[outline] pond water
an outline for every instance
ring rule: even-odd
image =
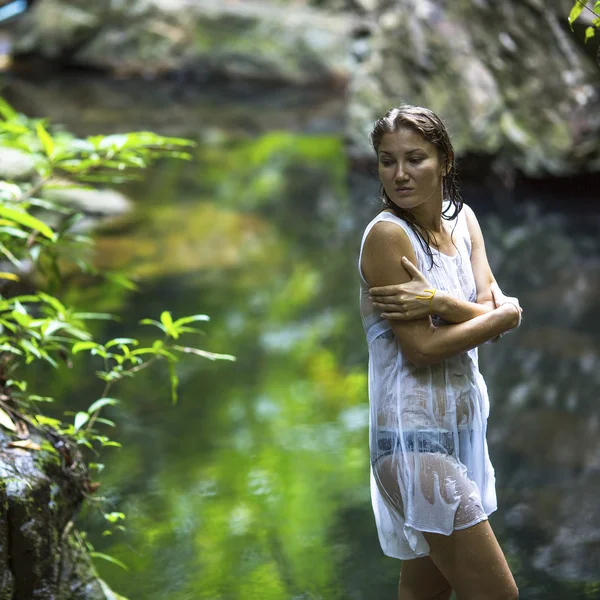
[[[64,292],[81,309],[119,312],[122,321],[98,325],[99,339],[129,335],[149,340],[152,332],[137,321],[169,309],[175,317],[198,313],[211,315],[202,335],[187,341],[209,351],[235,354],[236,362],[211,362],[193,357],[180,362],[180,402],[171,405],[167,369],[147,371],[112,394],[123,399],[120,407],[105,412],[119,424],[114,436],[124,447],[105,451],[100,491],[113,510],[126,512],[126,531],[103,537],[104,521],[94,509],[80,517],[97,549],[127,563],[129,571],[98,560],[99,571],[115,590],[133,600],[343,600],[395,599],[399,563],[382,555],[377,541],[368,488],[366,346],[358,312],[357,252],[362,230],[377,210],[377,185],[368,168],[352,167],[344,148],[339,114],[327,119],[290,116],[295,128],[256,126],[256,102],[247,108],[253,131],[244,128],[243,103],[235,102],[235,126],[227,128],[228,99],[222,99],[217,125],[191,123],[187,133],[200,141],[193,162],[164,162],[148,172],[145,180],[125,189],[135,202],[134,211],[99,230],[97,264],[124,272],[138,280],[138,292],[102,284]],[[600,426],[597,392],[600,381],[598,294],[600,283],[597,209],[581,214],[569,193],[576,181],[562,187],[518,180],[512,191],[503,190],[488,164],[464,172],[464,197],[479,215],[494,273],[507,293],[518,296],[525,310],[522,329],[480,352],[492,404],[488,438],[496,473],[500,508],[491,519],[525,599],[600,599]],[[85,409],[102,391],[93,368],[77,363],[71,371],[38,383],[40,393],[54,392],[67,410]],[[114,119],[104,127],[90,106],[85,112],[70,114],[67,122],[78,134],[115,129]],[[204,104],[197,114],[210,113]]]

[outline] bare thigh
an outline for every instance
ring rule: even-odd
[[[452,592],[450,585],[430,557],[423,557],[402,562],[398,598],[400,600],[448,600]]]
[[[487,520],[466,529],[456,531],[449,536],[430,533],[423,533],[430,547],[430,557],[456,593],[458,600],[516,600],[519,596],[517,587],[503,553]]]

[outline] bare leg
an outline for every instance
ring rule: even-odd
[[[423,557],[402,562],[398,598],[400,600],[449,600],[452,593],[452,588],[430,557]]]
[[[423,533],[430,547],[430,556],[437,567],[455,591],[459,600],[517,600],[519,596],[518,590],[503,553],[487,520],[466,529],[456,531],[450,536],[428,533]]]

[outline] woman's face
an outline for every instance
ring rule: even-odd
[[[408,127],[404,127],[395,132],[384,134],[378,150],[378,171],[380,180],[390,200],[400,208],[408,209],[415,208],[429,201],[441,202],[442,194],[442,177],[444,173],[445,166],[435,145],[426,140],[418,131]]]

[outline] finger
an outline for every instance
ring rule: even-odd
[[[374,287],[369,289],[369,294],[372,296],[386,296],[395,295],[396,291],[396,285],[390,285],[392,286]]]
[[[421,272],[418,269],[406,256],[402,256],[402,263],[404,267],[409,274],[414,277],[418,277],[422,276]]]
[[[409,316],[403,313],[394,312],[390,312],[388,313],[381,313],[382,317],[388,320],[410,320]]]
[[[401,312],[395,304],[388,304],[385,302],[373,302],[373,306],[378,310],[382,312]]]

